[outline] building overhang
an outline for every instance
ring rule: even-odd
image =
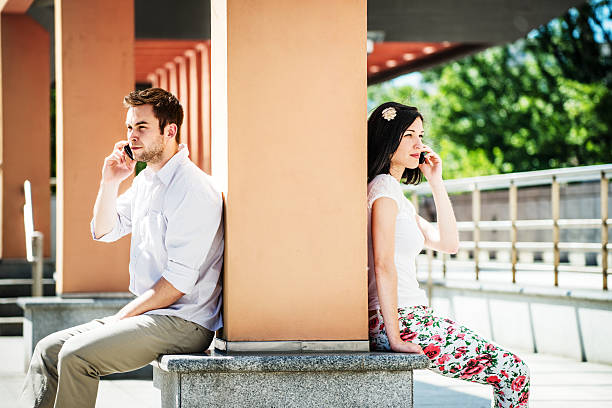
[[[135,83],[140,84],[150,82],[148,75],[165,66],[166,63],[174,61],[178,57],[184,57],[185,53],[196,48],[200,44],[209,43],[209,40],[175,40],[153,39],[136,39],[134,52],[135,64]]]
[[[569,8],[583,4],[584,0],[475,0],[461,2],[446,0],[375,0],[367,3],[367,33],[377,33],[378,38],[372,45],[367,64],[368,84],[380,83],[406,73],[423,70],[482,50],[491,46],[509,43],[525,36],[530,31],[565,13]],[[135,0],[135,50],[136,82],[147,82],[147,72],[153,65],[157,68],[179,56],[198,43],[210,41],[210,0],[193,0]],[[53,0],[0,0],[1,10],[5,13],[22,13],[32,4],[28,13],[36,19],[52,34],[53,30]]]
[[[368,86],[383,82],[407,73],[424,70],[451,60],[459,58],[489,48],[490,44],[453,43],[447,42],[438,43],[428,42],[386,42],[375,44],[372,52],[368,56],[367,62],[368,68]]]

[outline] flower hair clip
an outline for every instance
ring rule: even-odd
[[[393,107],[388,107],[382,111],[382,116],[385,120],[390,121],[394,119],[396,117],[397,113],[396,109]]]

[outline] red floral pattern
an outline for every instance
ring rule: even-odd
[[[408,308],[398,308],[398,315],[400,334],[402,339],[419,345],[431,361],[430,369],[446,376],[491,385],[494,390],[494,406],[500,408],[524,408],[528,406],[529,392],[529,372],[525,363],[517,356],[482,338],[472,331],[448,319],[436,317],[431,309],[421,305]],[[382,316],[379,312],[370,318],[370,341],[372,350],[390,350]]]
[[[526,376],[519,376],[512,382],[512,386],[511,386],[514,391],[521,391],[523,388],[525,384],[526,380]]]
[[[501,381],[501,380],[498,376],[495,375],[487,377],[486,381],[494,386],[498,387]]]
[[[428,358],[432,360],[440,354],[440,347],[433,344],[429,344],[428,346],[423,349],[423,351],[428,357]]]

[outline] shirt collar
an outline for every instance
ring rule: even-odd
[[[189,152],[187,146],[184,144],[180,144],[178,152],[172,157],[166,163],[155,175],[159,178],[161,182],[168,186],[179,166],[188,160]]]

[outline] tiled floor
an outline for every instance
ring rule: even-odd
[[[531,368],[532,382],[530,408],[595,408],[612,407],[612,366],[592,363],[582,363],[567,359],[539,354],[520,353]],[[415,371],[415,408],[447,407],[452,408],[490,408],[491,391],[490,387],[447,378],[427,370]],[[97,408],[117,408],[121,407],[142,408],[160,408],[160,393],[149,380],[103,380],[100,384],[97,404]],[[16,402],[24,376],[22,371],[23,363],[23,341],[21,337],[0,337],[0,408],[13,408],[17,406]]]

